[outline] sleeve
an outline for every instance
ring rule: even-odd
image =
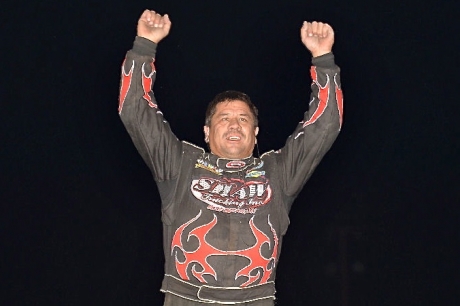
[[[146,39],[140,37],[136,37],[132,50],[128,51],[122,66],[118,112],[135,146],[142,157],[153,173],[154,179],[158,182],[175,178],[178,174],[180,167],[181,143],[172,132],[169,125],[164,118],[162,113],[159,109],[152,89],[156,76],[156,72],[154,64],[156,49],[156,44]]]
[[[287,196],[296,196],[300,191],[323,157],[330,148],[337,137],[341,128],[343,111],[343,96],[340,81],[340,69],[334,64],[334,57],[331,52],[322,56],[312,59],[311,76],[312,80],[310,101],[308,111],[305,112],[303,120],[298,124],[294,132],[287,140],[284,147],[278,152],[281,165],[281,174],[282,184],[284,191]]]

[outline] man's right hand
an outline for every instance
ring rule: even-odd
[[[138,22],[137,29],[137,35],[144,38],[148,39],[158,44],[160,41],[168,35],[172,24],[167,14],[162,16],[154,11],[149,10],[145,10],[141,16]]]

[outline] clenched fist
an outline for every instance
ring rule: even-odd
[[[148,39],[156,43],[158,43],[169,34],[170,29],[172,24],[167,14],[162,16],[154,11],[149,10],[145,10],[141,16],[138,22],[137,29],[137,35],[144,38]]]
[[[334,32],[331,26],[326,23],[318,22],[308,22],[304,21],[303,25],[301,28],[301,38],[302,42],[311,53],[313,57],[317,57],[323,55],[332,51],[332,47],[334,43]]]

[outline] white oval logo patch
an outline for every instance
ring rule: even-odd
[[[227,168],[236,169],[244,167],[247,164],[243,161],[237,160],[239,161],[231,161],[226,164],[226,166]]]

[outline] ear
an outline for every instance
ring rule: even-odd
[[[255,135],[256,136],[257,136],[259,131],[259,127],[256,127],[254,131]],[[257,138],[255,138],[255,144],[257,144]]]
[[[203,129],[203,130],[205,137],[205,142],[208,143],[209,141],[209,128],[208,126],[204,126]]]

